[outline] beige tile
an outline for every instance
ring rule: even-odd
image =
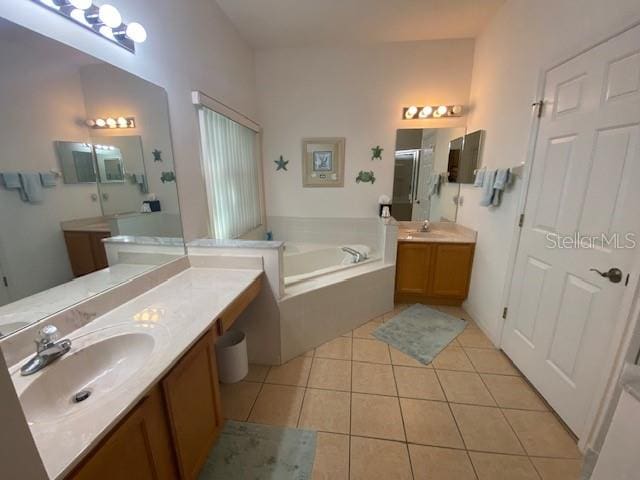
[[[399,366],[394,366],[393,368],[399,396],[404,397],[431,400],[437,400],[444,401],[445,397],[437,377],[434,371],[430,369],[419,368]]]
[[[303,354],[304,357],[313,357],[315,353],[315,349],[311,349]]]
[[[547,411],[546,405],[530,385],[522,377],[500,375],[482,374],[481,376],[484,382],[499,406],[505,408]]]
[[[241,382],[233,384],[220,384],[221,396],[221,400],[224,418],[240,421],[246,421],[262,385],[260,383],[246,382]]]
[[[467,328],[456,338],[458,342],[463,346],[468,347],[474,347],[481,348],[494,349],[495,347],[489,339],[480,329],[474,328]]]
[[[542,480],[579,480],[581,472],[582,464],[582,460],[551,459],[549,458],[531,458],[531,459]]]
[[[474,372],[474,369],[462,347],[450,344],[435,357],[432,364],[434,368],[439,369]]]
[[[337,433],[341,433],[348,434],[350,427],[350,392],[344,392],[325,390],[307,389],[304,399],[299,424],[299,428],[316,430]]]
[[[244,380],[248,382],[264,382],[270,368],[269,366],[263,365],[249,364],[249,371],[247,375]]]
[[[456,404],[450,404],[451,408],[467,448],[473,450],[498,453],[515,454],[521,454],[525,453],[508,423],[499,408]]]
[[[308,385],[311,388],[320,388],[346,391],[350,391],[351,387],[351,361],[320,358],[315,358],[311,370]]]
[[[356,362],[352,362],[352,391],[354,392],[396,396],[397,394],[393,371],[391,365]]]
[[[346,435],[342,435],[323,432],[318,432],[317,434],[315,458],[312,475],[312,480],[348,480],[349,474],[349,437]]]
[[[315,353],[315,357],[347,360],[351,360],[352,339],[348,337],[338,337],[316,348]]]
[[[409,444],[410,458],[416,480],[430,479],[437,480],[476,480],[473,468],[466,451],[460,450],[455,450],[451,449]]]
[[[398,398],[365,394],[352,393],[351,416],[351,434],[372,437],[404,441],[405,437]]]
[[[465,348],[465,351],[470,359],[475,369],[480,373],[487,373],[509,375],[520,375],[505,354],[497,350],[484,349],[480,348]]]
[[[539,480],[538,476],[529,458],[525,456],[505,455],[475,452],[468,452],[478,475],[479,480]]]
[[[529,455],[534,456],[557,458],[581,458],[577,444],[551,412],[541,412],[514,410],[504,410],[505,415]]]
[[[305,389],[299,387],[280,385],[264,384],[251,413],[249,417],[250,422],[274,425],[279,426],[296,427],[302,404]]]
[[[436,446],[459,448],[465,448],[451,412],[447,403],[423,400],[401,398],[400,400],[406,433],[408,442]]]
[[[306,357],[297,357],[282,365],[273,367],[270,370],[264,382],[285,385],[306,386],[310,371],[312,362],[312,358]]]
[[[352,330],[348,332],[341,335],[342,337],[346,337],[349,338],[353,336]]]
[[[368,322],[361,326],[356,329],[354,329],[352,333],[354,338],[364,338],[376,340],[377,339],[370,334],[381,325],[381,322],[376,319]]]
[[[389,348],[386,343],[376,340],[353,338],[353,361],[360,361],[387,364],[391,363],[390,359]]]
[[[356,437],[351,437],[351,459],[350,463],[351,473],[350,480],[413,480],[406,444],[402,443],[375,439]]]
[[[398,350],[393,347],[389,346],[391,357],[391,361],[393,365],[408,366],[416,367],[421,368],[432,368],[432,365],[425,365],[420,362],[414,358]]]
[[[460,403],[478,405],[493,406],[497,405],[484,384],[480,376],[476,373],[455,371],[443,370],[437,370],[437,374],[448,401],[455,403]]]

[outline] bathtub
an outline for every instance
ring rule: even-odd
[[[336,246],[286,242],[284,250],[283,259],[284,281],[285,287],[296,284],[314,278],[347,269],[361,266],[379,260],[379,256],[370,246],[360,244],[338,245]],[[356,263],[352,255],[342,250],[344,246],[365,254],[367,258]]]

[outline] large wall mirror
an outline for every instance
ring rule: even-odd
[[[456,221],[460,190],[460,184],[473,183],[481,149],[482,131],[467,134],[465,127],[451,127],[447,128],[404,129],[397,130],[396,140],[392,208],[392,214],[397,221]]]
[[[153,268],[184,255],[166,92],[157,86],[69,47],[0,18],[0,141],[2,148],[0,155],[0,338]]]

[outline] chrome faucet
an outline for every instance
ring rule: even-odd
[[[358,251],[349,247],[342,247],[342,251],[343,251],[350,254],[354,257],[355,262],[353,263],[359,263],[368,257],[367,256],[366,254]]]
[[[39,331],[35,341],[36,345],[36,354],[26,363],[22,366],[20,371],[22,376],[26,376],[34,374],[52,363],[57,359],[69,352],[72,343],[70,339],[65,339],[58,341],[59,335],[58,329],[52,325],[46,325]]]
[[[421,232],[429,232],[430,228],[430,221],[425,219],[420,229]]]

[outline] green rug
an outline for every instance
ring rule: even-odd
[[[373,336],[389,344],[426,365],[465,329],[466,321],[420,304],[416,304],[406,309],[372,332]]]
[[[311,478],[316,446],[316,432],[312,431],[231,421],[227,421],[218,441],[212,450],[198,480],[307,480]]]

